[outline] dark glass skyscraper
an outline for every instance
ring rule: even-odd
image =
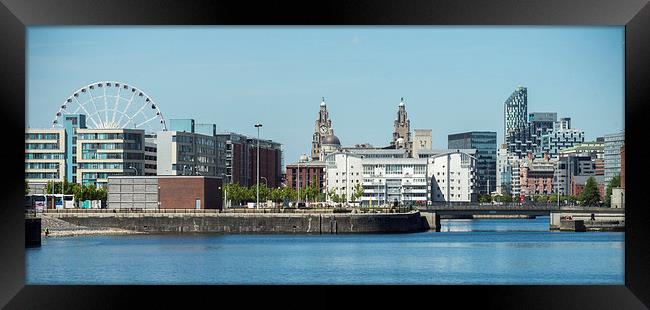
[[[477,186],[477,192],[482,195],[488,194],[496,189],[496,165],[497,157],[496,153],[497,149],[497,133],[486,131],[474,131],[448,135],[448,149],[477,149],[476,174],[477,178],[476,182]]]
[[[538,146],[534,138],[527,120],[527,88],[520,86],[504,101],[504,143],[507,145],[508,153],[515,154],[520,158],[525,156],[529,152],[535,152]]]

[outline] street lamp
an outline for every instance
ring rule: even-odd
[[[127,168],[129,169],[133,169],[135,171],[135,175],[138,175],[138,171],[137,168],[131,165]]]
[[[257,169],[256,190],[257,194],[256,201],[256,209],[260,208],[259,207],[259,182],[260,176],[259,176],[260,156],[260,142],[259,133],[260,129],[263,125],[260,123],[254,125],[257,129],[257,159],[256,157],[257,165]]]

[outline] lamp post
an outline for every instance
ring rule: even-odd
[[[137,168],[131,165],[127,168],[129,169],[133,169],[135,171],[135,175],[138,175],[138,171]]]
[[[259,207],[259,183],[260,175],[259,177],[260,157],[260,142],[259,133],[260,129],[263,125],[260,123],[254,125],[257,129],[257,155],[256,162],[257,160],[257,165],[256,194],[256,209],[260,208]]]

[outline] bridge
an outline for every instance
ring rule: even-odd
[[[436,220],[443,218],[512,218],[546,216],[550,216],[549,225],[550,229],[559,229],[561,220],[565,219],[589,221],[593,223],[619,221],[624,223],[625,217],[625,208],[619,208],[591,207],[569,206],[560,206],[548,204],[531,204],[527,205],[511,204],[503,205],[481,204],[475,203],[473,204],[435,205],[416,207],[422,214],[432,217]]]

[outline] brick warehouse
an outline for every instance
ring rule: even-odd
[[[108,209],[126,209],[130,208],[145,209],[222,209],[222,179],[217,177],[195,176],[117,176],[108,178]]]

